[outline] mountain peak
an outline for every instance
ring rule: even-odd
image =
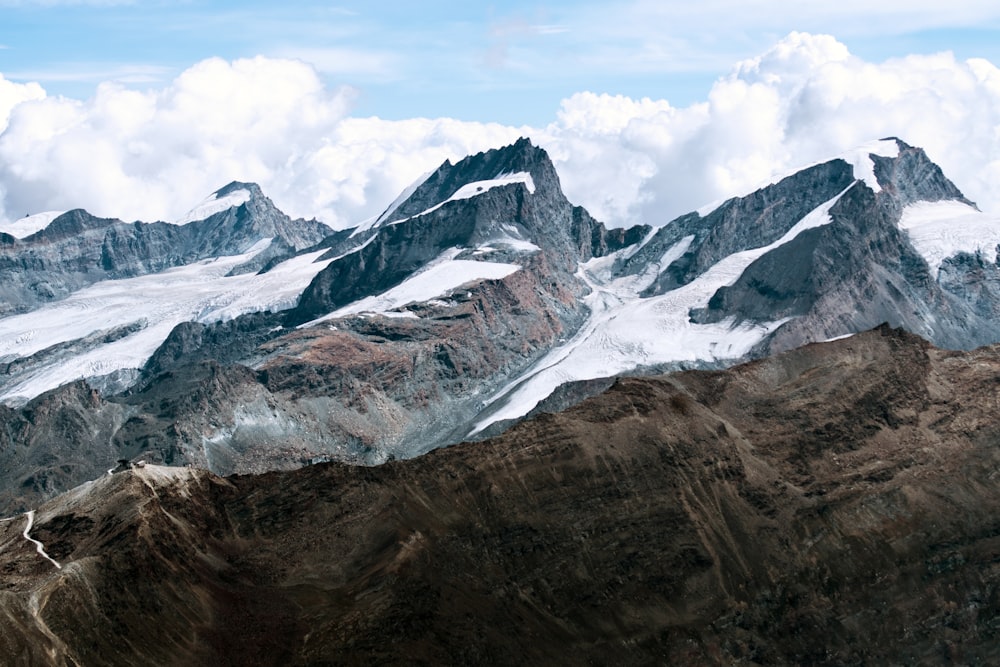
[[[975,206],[927,155],[923,148],[915,147],[896,137],[891,137],[882,141],[894,142],[898,148],[896,155],[882,155],[874,153],[869,156],[872,167],[872,173],[881,189],[887,192],[896,202],[896,209],[901,210],[905,206],[918,202],[932,202],[946,200],[956,200],[971,206]]]
[[[483,190],[500,185],[506,186],[520,182],[532,193],[562,196],[561,186],[554,166],[545,150],[533,145],[528,138],[522,137],[514,143],[497,149],[492,149],[469,156],[453,164],[447,159],[433,172],[399,205],[390,209],[379,218],[379,223],[390,223],[418,215],[453,197],[463,188],[482,183]]]
[[[224,197],[240,191],[245,191],[249,193],[252,198],[258,198],[265,197],[258,183],[233,181],[214,192],[213,196],[220,199]]]

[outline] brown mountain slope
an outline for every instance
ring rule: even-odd
[[[493,440],[431,452],[423,457],[367,469],[326,463],[293,472],[222,479],[201,471],[152,467],[107,476],[41,506],[29,532],[62,567],[49,563],[24,536],[27,516],[0,523],[0,652],[6,664],[323,665],[405,662],[416,664],[995,664],[1000,658],[1000,430],[996,416],[1000,383],[1000,347],[965,353],[942,352],[907,334],[885,328],[724,371],[620,380],[610,390],[562,414],[540,416]]]

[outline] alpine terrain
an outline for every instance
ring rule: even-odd
[[[884,327],[837,341],[810,345],[734,368],[615,380],[610,389],[561,413],[536,416],[495,437],[373,467],[325,463],[290,471],[222,478],[203,469],[151,465],[124,467],[0,523],[0,655],[11,665],[647,664],[750,665],[853,664],[996,664],[1000,659],[999,428],[996,417],[1000,345],[964,352],[937,349],[911,333]]]
[[[967,350],[1000,340],[1000,221],[977,210],[920,149],[890,138],[799,171],[760,189],[655,226],[609,229],[566,199],[546,152],[526,140],[443,165],[415,183],[373,221],[342,231],[281,214],[254,184],[234,183],[214,193],[181,221],[148,223],[98,219],[82,211],[28,217],[0,236],[0,508],[17,513],[105,473],[119,458],[203,469],[219,475],[293,469],[325,460],[367,465],[416,456],[445,445],[496,435],[526,415],[568,407],[611,386],[615,377],[693,368],[715,369],[887,324],[912,332],[941,348]]]

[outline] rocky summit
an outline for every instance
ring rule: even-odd
[[[119,458],[201,468],[223,475],[288,470],[327,460],[372,465],[498,434],[532,414],[566,408],[610,386],[614,378],[687,369],[720,369],[806,344],[851,335],[887,322],[949,349],[970,349],[1000,340],[1000,220],[978,210],[921,150],[892,137],[798,171],[757,190],[656,225],[610,230],[564,196],[552,160],[528,140],[443,164],[409,188],[378,217],[354,228],[334,231],[317,222],[287,218],[253,184],[234,183],[213,193],[178,223],[124,223],[70,211],[23,239],[5,235],[0,246],[0,267],[6,306],[0,329],[0,507],[18,512],[99,476]]]
[[[0,662],[21,665],[635,664],[992,664],[1000,662],[997,391],[1000,386],[1000,220],[977,209],[920,149],[892,137],[799,170],[758,189],[657,225],[610,229],[566,199],[547,153],[527,140],[443,164],[408,188],[376,218],[343,231],[283,215],[254,183],[233,183],[215,192],[176,222],[126,223],[78,211],[27,218],[0,242]]]
[[[533,417],[493,439],[444,448],[413,459],[368,468],[328,462],[294,471],[224,478],[193,468],[124,465],[29,512],[1,521],[0,653],[10,665],[51,665],[624,664],[995,664],[1000,658],[1000,545],[996,398],[1000,368],[1000,346],[967,352],[939,350],[910,333],[885,326],[841,340],[808,346],[733,368],[617,380],[610,389],[561,413]]]

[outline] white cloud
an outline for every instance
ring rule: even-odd
[[[966,194],[986,210],[1000,211],[1000,83],[1000,70],[985,60],[959,61],[947,53],[871,63],[855,57],[833,37],[793,33],[759,56],[735,65],[730,74],[716,81],[705,101],[679,109],[665,101],[581,92],[563,101],[552,124],[534,129],[442,119],[384,120],[349,116],[354,90],[326,88],[313,68],[301,62],[260,58],[229,62],[213,58],[194,65],[162,89],[142,92],[104,83],[88,101],[46,97],[40,86],[15,84],[0,78],[0,123],[9,115],[9,125],[0,135],[0,217],[80,206],[99,214],[145,220],[177,218],[209,192],[232,180],[255,180],[287,212],[347,226],[379,213],[410,181],[442,162],[529,136],[551,152],[569,198],[611,224],[661,223],[713,200],[744,193],[799,166],[828,158],[874,138],[895,135],[924,148]]]
[[[396,121],[350,118],[346,115],[355,93],[350,88],[326,89],[313,68],[301,62],[260,58],[231,61],[206,59],[183,72],[165,89],[143,93],[110,83],[100,85],[94,97],[86,101],[47,97],[37,84],[23,86],[0,80],[0,120],[10,111],[10,125],[0,136],[0,217],[15,219],[29,212],[84,207],[96,214],[132,220],[175,219],[210,192],[232,180],[256,181],[289,215],[316,216],[341,226],[360,221],[393,199],[414,178],[444,161],[513,141],[520,135],[518,129],[443,119]]]
[[[298,155],[312,149],[314,139],[342,120],[349,105],[349,90],[325,90],[312,68],[297,62],[257,59],[228,62],[217,59],[205,60],[182,73],[170,86],[159,91],[137,92],[115,84],[100,84],[94,97],[84,102],[52,97],[17,105],[10,115],[9,127],[0,137],[0,181],[7,193],[3,209],[14,216],[30,210],[85,207],[96,213],[149,220],[175,217],[210,191],[234,179],[267,181]]]
[[[25,101],[45,98],[45,90],[36,83],[21,84],[7,80],[0,73],[0,133],[6,129],[11,111],[18,105]]]
[[[994,186],[1000,173],[1000,70],[985,60],[957,61],[950,53],[908,57],[874,65],[853,56],[833,37],[793,33],[762,55],[736,65],[731,74],[715,82],[706,102],[676,110],[663,102],[637,102],[627,98],[579,94],[564,102],[558,120],[546,129],[544,143],[556,155],[568,196],[591,207],[593,214],[619,224],[643,221],[661,223],[702,204],[751,190],[802,165],[828,158],[874,138],[895,135],[925,150],[970,198],[977,200],[984,209],[1000,211],[1000,194]]]

